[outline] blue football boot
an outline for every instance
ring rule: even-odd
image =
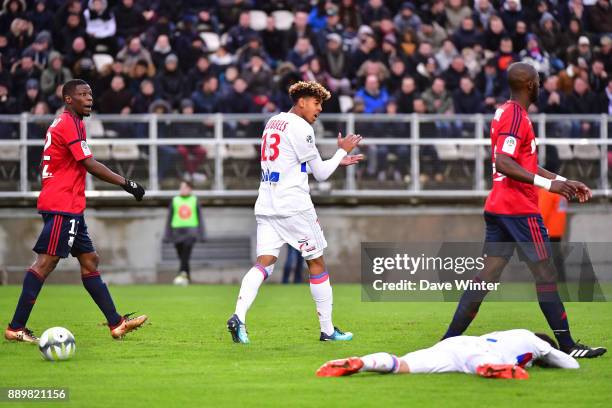
[[[235,343],[241,343],[246,344],[250,343],[247,332],[245,324],[241,322],[237,315],[233,314],[227,322],[227,326],[230,333],[231,333],[232,339]]]
[[[332,335],[328,335],[323,332],[321,332],[320,337],[320,341],[347,341],[352,340],[353,336],[354,335],[350,332],[346,332],[346,333],[342,331],[338,328],[334,326],[334,331]]]

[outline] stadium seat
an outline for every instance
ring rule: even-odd
[[[350,111],[353,107],[354,103],[352,97],[347,95],[340,95],[339,98],[339,102],[340,108],[342,113],[350,112]]]
[[[252,10],[249,12],[250,18],[250,28],[257,31],[261,31],[265,29],[267,24],[267,14],[260,10]]]
[[[253,145],[228,145],[227,152],[227,158],[230,163],[235,176],[241,179],[246,178],[253,162],[258,156],[258,152]]]
[[[102,121],[94,118],[91,118],[85,121],[86,133],[88,137],[95,138],[99,138],[104,137],[104,129]]]
[[[577,169],[581,177],[589,177],[591,174],[596,163],[598,163],[600,159],[600,150],[599,146],[593,145],[582,144],[578,144],[574,146],[573,154],[576,161]]]
[[[10,145],[8,146],[3,146],[0,150],[0,173],[3,179],[12,179],[15,175],[19,167],[20,157],[20,147],[15,145]]]
[[[206,46],[207,51],[212,52],[214,52],[218,50],[221,44],[221,41],[219,35],[213,32],[203,32],[199,34],[201,38],[204,42]]]
[[[294,20],[294,16],[292,12],[287,10],[278,10],[271,13],[273,17],[275,22],[275,28],[278,30],[285,31],[290,29],[292,25]]]
[[[113,144],[111,153],[112,159],[116,161],[117,166],[122,174],[129,178],[134,170],[135,163],[140,157],[140,152],[136,144]]]
[[[95,159],[101,161],[107,161],[111,159],[111,150],[110,145],[106,144],[101,145],[97,144],[91,144],[90,147],[92,153]]]
[[[98,72],[102,72],[106,66],[111,64],[115,61],[111,55],[107,54],[98,53],[93,55],[93,59],[96,69]]]

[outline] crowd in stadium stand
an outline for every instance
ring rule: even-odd
[[[341,112],[339,96],[351,97],[352,111],[370,113],[393,111],[400,113],[490,113],[510,95],[504,71],[514,61],[529,61],[543,77],[543,91],[535,110],[550,113],[612,113],[612,12],[609,0],[473,0],[416,0],[412,1],[348,0],[327,1],[281,0],[3,0],[0,18],[0,114],[27,112],[40,113],[55,112],[62,106],[61,84],[71,78],[81,78],[91,83],[98,113],[122,114],[155,112],[236,113],[272,112],[289,109],[288,86],[298,80],[318,80],[332,91],[333,98],[325,104],[325,112]],[[591,131],[579,125],[571,134],[577,137]],[[293,22],[282,28],[289,16],[276,10],[290,10]]]

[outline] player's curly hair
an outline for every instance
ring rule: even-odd
[[[299,98],[306,97],[314,97],[322,102],[328,100],[331,96],[330,92],[323,86],[315,81],[300,81],[293,84],[289,89],[289,95],[294,104],[297,102]]]

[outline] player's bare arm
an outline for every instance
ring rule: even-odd
[[[552,192],[563,196],[570,201],[575,196],[579,194],[575,186],[567,181],[553,180],[531,173],[518,164],[513,158],[505,154],[497,154],[495,161],[497,171],[514,180],[529,184],[535,184]],[[539,177],[544,180],[536,178]]]
[[[592,193],[590,189],[583,183],[578,181],[572,180],[567,180],[566,178],[551,172],[539,166],[537,175],[538,175],[547,179],[554,180],[566,181],[574,188],[576,192],[576,196],[581,204],[587,201],[592,197]]]
[[[145,194],[144,188],[137,183],[122,176],[112,171],[108,167],[94,159],[93,157],[89,157],[81,162],[88,172],[94,176],[104,181],[121,187],[126,191],[134,196],[140,202]]]

